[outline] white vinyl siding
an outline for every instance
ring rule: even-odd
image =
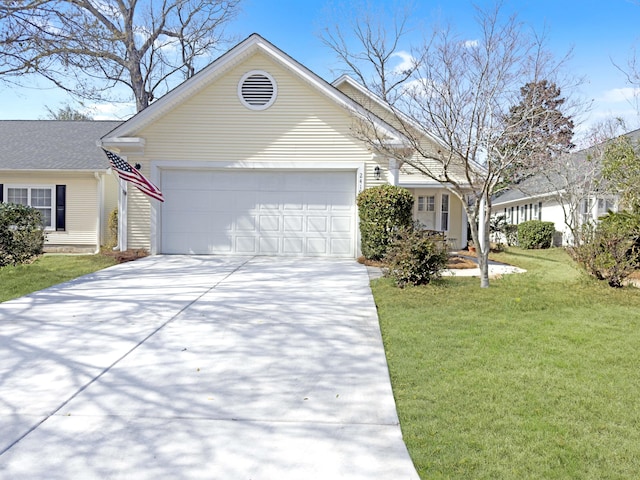
[[[365,165],[362,181],[365,187],[385,182],[385,172],[380,180],[375,181],[373,170],[376,164],[373,154],[361,143],[354,138],[351,129],[354,121],[347,111],[290,72],[261,54],[257,54],[238,65],[201,91],[135,135],[145,139],[144,155],[129,155],[128,163],[139,162],[142,166],[141,172],[153,181],[161,181],[152,175],[151,163],[172,162],[172,168],[177,168],[181,162],[211,165],[218,162],[239,164],[260,162],[277,163],[291,162],[328,165],[333,162],[337,165],[357,162]],[[237,94],[238,83],[243,75],[252,70],[260,70],[269,73],[277,83],[278,92],[276,101],[265,111],[253,111],[243,106]],[[128,248],[150,248],[152,202],[130,187],[128,199]],[[166,206],[157,204],[152,206],[160,211]]]
[[[99,199],[98,182],[93,173],[68,172],[34,173],[23,173],[13,172],[0,174],[0,183],[4,184],[5,194],[5,201],[7,201],[6,192],[7,187],[12,185],[42,188],[52,188],[55,196],[55,185],[66,185],[66,198],[65,213],[66,223],[64,231],[47,230],[45,245],[93,246],[97,250],[99,234],[98,229],[100,211],[99,206]],[[55,220],[55,208],[52,213]]]

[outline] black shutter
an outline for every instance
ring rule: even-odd
[[[56,185],[56,231],[64,231],[66,228],[65,217],[66,219],[66,185]]]
[[[538,219],[541,220],[542,220],[542,202],[540,201],[538,205]]]
[[[3,184],[0,184],[0,203],[4,202],[3,201]]]

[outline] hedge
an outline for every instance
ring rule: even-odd
[[[359,210],[361,241],[361,249],[365,258],[378,261],[384,257],[395,232],[404,228],[410,228],[412,224],[412,212],[414,200],[413,195],[406,189],[389,185],[381,185],[364,190],[357,196],[357,203]]]
[[[555,231],[555,226],[553,222],[548,222],[537,220],[531,220],[518,224],[518,244],[521,248],[528,249],[539,249],[550,248],[552,244]]]
[[[0,267],[7,265],[13,265],[25,262],[42,253],[45,239],[45,234],[41,214],[37,209],[27,206],[8,203],[0,203]]]

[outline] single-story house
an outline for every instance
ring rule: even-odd
[[[123,185],[120,197],[120,249],[142,248],[153,254],[229,254],[356,257],[359,249],[356,196],[363,189],[386,182],[410,188],[416,196],[415,215],[429,227],[446,232],[457,249],[466,245],[466,220],[461,202],[441,185],[406,173],[393,162],[369,148],[353,135],[354,118],[371,114],[357,99],[352,82],[328,83],[257,34],[253,34],[194,76],[101,138],[101,146],[116,153],[131,164],[140,164],[142,173],[163,191],[165,203],[151,200],[129,185]],[[375,118],[375,126],[391,142],[400,142],[401,134],[382,118]]]
[[[453,249],[467,245],[467,222],[462,202],[438,182],[431,181],[373,150],[353,134],[354,121],[366,116],[391,144],[402,144],[402,138],[381,101],[353,80],[343,76],[331,85],[257,34],[253,34],[194,76],[125,122],[0,122],[0,182],[1,200],[28,203],[42,209],[47,219],[47,249],[74,247],[95,251],[106,239],[107,214],[118,206],[119,249],[146,249],[152,254],[226,254],[355,257],[360,254],[356,195],[365,188],[386,183],[407,187],[415,196],[414,217],[431,229],[445,232]],[[100,147],[110,150],[136,167],[163,192],[165,202],[150,199],[129,183],[117,179]],[[441,149],[436,140],[425,132],[425,142]]]
[[[555,246],[571,245],[573,241],[570,225],[575,228],[585,223],[597,223],[598,219],[610,211],[618,211],[620,198],[601,188],[598,182],[600,165],[597,157],[602,153],[605,143],[580,150],[570,154],[566,161],[567,168],[566,172],[541,173],[524,180],[520,185],[496,196],[493,200],[493,217],[503,215],[508,224],[517,225],[530,219],[554,222],[556,233],[554,241]],[[634,141],[640,140],[640,129],[624,134]]]
[[[65,121],[45,120],[21,121],[0,121],[0,201],[31,205],[41,212],[45,223],[46,237],[45,250],[52,252],[81,252],[96,253],[108,240],[108,215],[117,206],[117,182],[115,176],[110,174],[104,155],[96,146],[96,140],[122,123],[110,121]]]

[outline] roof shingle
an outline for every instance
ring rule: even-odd
[[[109,166],[108,161],[95,142],[122,123],[118,121],[71,121],[49,120],[9,120],[0,122],[0,170],[76,170],[85,171],[106,170]]]

